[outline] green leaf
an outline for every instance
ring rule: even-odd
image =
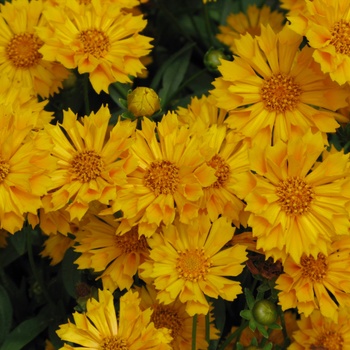
[[[257,328],[262,335],[266,338],[270,337],[269,336],[269,334],[265,327],[261,325],[258,323],[256,323]]]
[[[246,299],[246,301],[248,305],[249,309],[252,309],[255,303],[255,300],[253,295],[249,289],[245,287],[244,292]]]
[[[5,288],[1,286],[0,287],[0,343],[1,345],[8,334],[11,328],[12,322],[13,311],[11,302],[7,292]]]
[[[15,249],[18,255],[22,255],[26,252],[27,246],[27,234],[31,234],[33,230],[29,227],[24,227],[21,231],[17,231],[15,234],[10,236],[9,240]]]
[[[24,349],[25,344],[26,345],[38,336],[42,331],[46,329],[49,323],[50,319],[49,313],[47,308],[43,308],[37,316],[26,320],[21,323],[10,333],[9,333],[1,347],[0,350],[20,350]]]
[[[240,312],[240,316],[245,319],[250,320],[252,317],[251,310],[243,310]]]

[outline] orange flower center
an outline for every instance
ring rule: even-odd
[[[10,167],[8,163],[2,159],[0,157],[0,183],[2,183],[5,179],[9,173]]]
[[[350,55],[350,22],[349,22],[342,19],[338,22],[336,22],[333,28],[331,35],[331,39],[330,44],[334,46],[337,53],[341,54]]]
[[[187,250],[184,252],[178,252],[179,256],[177,260],[176,268],[178,272],[180,278],[191,281],[196,282],[200,280],[205,280],[211,266],[210,258],[206,256],[204,250],[195,248],[197,249]]]
[[[14,67],[19,68],[29,68],[37,65],[42,56],[38,51],[44,43],[36,35],[29,33],[20,33],[22,34],[17,34],[11,39],[6,48],[6,53],[8,58],[12,63]]]
[[[81,32],[78,36],[78,38],[83,44],[84,53],[87,53],[99,58],[103,57],[109,50],[110,46],[109,38],[105,34],[105,33],[96,29],[90,29]]]
[[[278,203],[280,204],[281,208],[285,212],[290,215],[301,215],[306,213],[310,208],[311,203],[314,197],[314,192],[311,186],[307,184],[304,180],[298,177],[290,177],[285,180],[281,181],[276,188],[276,193],[279,198]]]
[[[122,250],[124,254],[135,252],[145,252],[149,249],[148,248],[147,242],[145,236],[143,235],[139,237],[138,231],[137,227],[133,227],[132,229],[124,234],[115,236],[115,242],[116,246]]]
[[[76,154],[71,162],[71,171],[78,181],[85,183],[95,179],[100,176],[103,169],[104,165],[103,161],[100,155],[99,155],[93,150],[85,150]]]
[[[157,304],[154,308],[151,318],[151,321],[154,322],[155,328],[160,328],[164,327],[171,330],[171,335],[174,341],[182,329],[183,321],[179,316],[177,312],[170,306]]]
[[[79,4],[84,5],[86,5],[91,4],[91,0],[79,0]]]
[[[174,194],[177,189],[179,182],[179,168],[170,161],[160,160],[162,161],[156,161],[151,163],[149,167],[146,171],[144,178],[144,185],[150,189],[157,196],[161,194]]]
[[[342,350],[343,348],[344,339],[343,339],[342,335],[332,330],[325,330],[319,337],[317,340],[316,344],[311,346],[310,349],[315,349],[334,350]]]
[[[322,281],[325,276],[326,276],[328,268],[326,257],[321,253],[319,253],[316,260],[312,255],[308,257],[304,256],[302,257],[300,262],[302,269],[302,275],[303,277],[307,277],[309,279],[313,282],[318,282]]]
[[[104,338],[100,346],[102,350],[128,350],[129,348],[126,341],[119,337],[116,336],[112,337]]]
[[[229,178],[230,174],[230,167],[220,155],[214,155],[211,160],[207,163],[208,165],[216,170],[215,175],[218,179],[210,186],[206,188],[219,188],[224,186]]]
[[[265,80],[262,87],[260,92],[262,100],[264,104],[266,109],[271,112],[275,111],[278,113],[283,113],[288,110],[294,110],[299,102],[299,98],[302,92],[299,84],[294,82],[294,78],[289,76],[282,73],[278,73],[280,74],[273,75],[269,78]]]

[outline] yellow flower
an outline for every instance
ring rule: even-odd
[[[336,318],[339,307],[346,306],[350,306],[350,238],[346,236],[338,239],[332,243],[329,253],[326,255],[319,253],[317,257],[303,255],[297,263],[289,256],[284,263],[284,273],[280,275],[276,282],[276,289],[280,290],[278,295],[280,304],[283,310],[297,307],[299,313],[303,313],[307,318],[317,308],[323,316],[331,318],[335,322],[339,322]]]
[[[137,130],[135,142],[131,148],[132,158],[138,162],[138,168],[127,176],[128,184],[118,191],[113,207],[114,212],[122,209],[123,215],[118,231],[126,232],[135,224],[139,224],[139,234],[148,237],[163,223],[167,225],[171,224],[174,220],[177,211],[182,222],[188,222],[197,217],[199,208],[198,201],[203,195],[203,189],[216,181],[215,170],[205,163],[205,159],[199,150],[200,142],[199,138],[191,135],[190,129],[180,126],[177,117],[174,113],[169,113],[157,124],[147,119],[142,120],[142,130]]]
[[[218,27],[220,32],[217,36],[218,40],[228,46],[232,52],[236,53],[236,49],[235,40],[240,38],[241,35],[248,33],[252,35],[253,37],[261,34],[261,24],[265,26],[270,25],[273,30],[277,32],[283,28],[284,17],[282,13],[275,11],[271,11],[270,6],[264,5],[260,8],[255,5],[249,5],[245,13],[241,12],[237,14],[235,13],[231,13],[226,20],[227,25]]]
[[[139,34],[144,28],[147,22],[140,16],[135,16],[128,14],[117,4],[113,4],[96,0],[92,0],[89,7],[72,0],[66,2],[65,6],[47,6],[44,14],[52,28],[40,28],[37,33],[45,43],[40,49],[40,53],[49,61],[58,61],[68,68],[78,68],[79,74],[88,73],[92,86],[98,94],[103,90],[108,94],[108,86],[112,83],[117,81],[122,83],[131,82],[130,76],[135,76],[145,68],[141,62],[140,57],[147,55],[151,50],[150,38]]]
[[[323,0],[306,1],[306,11],[304,11],[302,16],[296,15],[288,17],[291,22],[291,28],[297,32],[306,36],[308,43],[314,49],[313,58],[320,64],[322,72],[328,73],[333,80],[340,84],[350,82],[350,41],[349,37],[350,29],[350,2],[346,0],[335,0],[333,1]]]
[[[285,259],[288,254],[297,262],[304,254],[316,257],[320,252],[327,256],[327,244],[336,235],[347,235],[349,231],[349,203],[350,197],[349,156],[337,151],[325,152],[321,135],[309,133],[301,137],[297,137],[286,143],[279,141],[273,146],[262,147],[258,144],[253,147],[250,154],[251,168],[254,173],[243,175],[235,190],[237,194],[242,196],[247,203],[246,210],[251,213],[248,220],[248,225],[252,228],[253,236],[257,237],[257,248],[263,250],[267,256],[272,256],[276,259]],[[321,155],[323,160],[317,161]]]
[[[242,264],[246,259],[246,246],[237,245],[224,249],[225,245],[230,241],[235,230],[227,219],[222,217],[211,223],[208,217],[203,216],[189,226],[178,222],[163,229],[161,233],[155,233],[148,241],[151,250],[149,259],[140,266],[140,276],[148,281],[152,279],[157,292],[157,299],[166,305],[175,301],[177,296],[182,303],[186,304],[186,312],[191,316],[198,314],[208,314],[209,306],[206,296],[213,298],[221,297],[226,300],[233,300],[242,292],[240,283],[226,277],[237,276],[242,272],[244,266]]]
[[[350,308],[341,307],[338,312],[338,322],[334,322],[333,320],[322,315],[317,309],[308,317],[302,314],[301,319],[297,321],[299,328],[293,335],[294,340],[287,350],[315,350],[319,349],[326,350],[346,350],[350,348]]]
[[[300,52],[299,47],[303,37],[295,33],[287,26],[277,34],[269,27],[262,26],[261,36],[253,38],[249,33],[235,41],[237,48],[237,56],[234,61],[223,61],[219,67],[222,77],[217,78],[213,83],[216,88],[210,92],[217,98],[217,106],[228,110],[230,115],[226,120],[229,126],[249,138],[254,138],[261,132],[273,137],[274,141],[281,139],[285,141],[296,135],[300,135],[311,129],[314,133],[319,130],[324,133],[334,132],[339,125],[335,120],[343,117],[332,112],[346,105],[347,90],[341,88],[328,77],[323,74],[312,58],[313,50],[305,46]]]
[[[127,97],[128,110],[133,113],[134,117],[143,117],[141,116],[149,117],[151,116],[160,109],[160,100],[157,94],[153,89],[145,87],[136,87]]]
[[[288,16],[299,16],[303,15],[305,11],[307,11],[306,1],[304,0],[280,0],[281,4],[280,7],[283,9],[288,10]]]
[[[185,305],[177,299],[173,302],[167,305],[157,302],[157,293],[153,285],[148,285],[141,288],[137,288],[140,294],[141,301],[140,306],[142,310],[149,308],[153,310],[151,320],[154,324],[156,328],[168,328],[173,339],[171,343],[172,349],[177,350],[192,350],[192,334],[193,318],[185,310]],[[208,344],[206,340],[206,317],[203,315],[198,315],[196,329],[196,349],[208,349]],[[209,327],[209,339],[218,339],[217,333],[219,333],[211,322]]]
[[[58,162],[57,169],[51,173],[53,184],[50,194],[51,204],[45,207],[46,211],[58,210],[68,205],[66,209],[70,214],[72,220],[76,218],[80,220],[87,211],[89,203],[96,200],[104,204],[108,204],[110,200],[115,199],[117,187],[126,182],[126,172],[129,165],[126,158],[128,149],[132,141],[130,137],[134,133],[135,124],[129,121],[120,121],[109,131],[108,126],[111,115],[108,107],[102,106],[98,111],[78,120],[76,115],[70,110],[64,112],[63,123],[61,124],[47,126],[46,131],[52,139],[54,145],[52,153]]]
[[[47,142],[47,138],[40,132],[31,132],[32,127],[31,123],[25,120],[21,120],[21,115],[4,114],[0,121],[0,142],[1,146],[0,155],[0,227],[12,233],[14,233],[22,228],[26,213],[28,213],[36,215],[38,209],[42,207],[41,196],[46,194],[51,185],[50,179],[48,175],[54,169],[55,163],[54,159],[50,155],[50,143]]]
[[[68,349],[71,350],[77,349],[104,350],[117,349],[152,350],[170,350],[168,343],[172,340],[167,329],[156,329],[150,320],[152,312],[149,308],[142,312],[140,308],[140,299],[137,292],[129,291],[120,298],[119,317],[117,321],[116,313],[113,301],[113,295],[107,290],[99,290],[98,295],[98,301],[92,298],[88,300],[86,305],[87,311],[83,314],[76,312],[73,315],[74,323],[69,322],[60,326],[60,328],[57,332],[58,336],[64,341],[80,345],[82,346],[73,346],[66,344],[60,350]]]
[[[139,236],[137,226],[134,227],[129,231],[123,234],[115,234],[119,224],[113,216],[99,216],[91,215],[87,224],[82,226],[80,230],[75,234],[77,246],[74,249],[82,255],[74,262],[82,269],[92,269],[96,272],[102,272],[99,276],[102,280],[104,289],[108,289],[112,292],[118,288],[121,290],[126,289],[130,289],[134,281],[133,277],[136,275],[139,266],[145,259],[148,255],[148,249],[147,242],[144,236]]]
[[[42,97],[47,97],[53,93],[58,92],[58,88],[62,87],[61,83],[68,75],[68,71],[60,64],[56,62],[49,62],[43,59],[39,50],[44,43],[38,36],[36,32],[36,26],[46,27],[47,23],[42,16],[43,4],[41,0],[32,1],[26,0],[13,0],[0,6],[0,31],[2,34],[0,44],[0,75],[8,76],[11,81],[18,82],[31,89],[34,95],[38,94]]]

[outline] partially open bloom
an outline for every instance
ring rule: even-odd
[[[338,312],[338,322],[334,322],[331,318],[325,317],[319,310],[315,310],[310,316],[301,315],[301,319],[297,321],[299,329],[293,333],[293,338],[294,340],[287,350],[316,350],[320,349],[329,350],[346,350],[350,348],[350,308],[346,307],[341,307]]]
[[[337,323],[338,308],[344,306],[350,306],[350,238],[344,235],[331,244],[330,252],[326,255],[319,253],[316,257],[303,255],[297,263],[289,256],[284,263],[284,273],[280,275],[276,282],[276,289],[280,290],[278,297],[283,310],[297,307],[299,313],[304,313],[307,317],[316,309],[320,310],[322,315],[330,318]]]
[[[318,253],[328,254],[327,245],[335,235],[349,235],[349,204],[350,196],[349,155],[339,151],[325,152],[321,135],[309,132],[301,138],[297,137],[286,143],[279,141],[273,146],[262,148],[260,144],[252,148],[250,155],[251,168],[254,173],[244,175],[238,183],[245,183],[245,187],[241,185],[236,187],[236,193],[241,193],[247,203],[246,210],[251,213],[247,223],[252,229],[253,234],[257,239],[257,248],[263,250],[267,256],[272,256],[276,259],[285,259],[289,253],[297,263],[303,255],[317,257]]]
[[[239,275],[243,269],[242,263],[246,260],[246,246],[238,245],[227,248],[225,246],[233,236],[234,229],[229,221],[222,217],[211,223],[207,216],[203,216],[190,225],[182,224],[178,222],[165,228],[159,233],[155,233],[148,241],[151,249],[149,259],[140,266],[140,275],[147,280],[152,280],[157,291],[157,298],[161,303],[170,304],[178,297],[181,302],[185,304],[187,313],[192,316],[196,314],[207,314],[209,310],[209,305],[205,296],[216,298],[221,297],[226,300],[233,300],[242,292],[240,283],[226,277]]]
[[[192,337],[193,317],[188,314],[185,309],[185,305],[177,299],[173,302],[166,305],[158,301],[156,297],[157,293],[153,285],[146,285],[147,286],[138,289],[141,299],[140,308],[143,310],[149,308],[153,310],[151,321],[154,322],[156,328],[167,328],[171,331],[171,335],[173,339],[171,343],[172,349],[177,350],[192,350]],[[206,317],[203,315],[197,315],[196,336],[196,349],[208,349],[208,343],[206,340]],[[216,330],[212,322],[209,326],[209,339],[217,339]]]
[[[311,1],[306,1],[306,11],[304,11],[302,16],[296,15],[288,17],[291,22],[291,28],[297,32],[306,36],[309,45],[314,49],[313,58],[320,64],[322,72],[328,73],[333,80],[340,84],[350,82],[350,41],[349,37],[350,29],[350,2],[346,0],[335,0],[330,2],[326,0],[315,0]]]
[[[69,248],[73,246],[74,240],[70,237],[66,235],[62,234],[58,232],[58,233],[54,234],[50,234],[48,238],[44,241],[44,248],[40,254],[43,257],[48,257],[50,260],[50,265],[56,265],[62,261],[66,252]]]
[[[143,234],[147,237],[151,236],[161,224],[170,225],[174,220],[177,212],[182,222],[189,222],[197,217],[199,209],[198,201],[203,195],[203,187],[209,186],[216,181],[215,169],[206,164],[206,160],[200,151],[200,139],[191,133],[187,127],[179,125],[177,117],[174,113],[169,113],[157,124],[145,118],[142,123],[142,129],[136,131],[136,139],[131,148],[132,159],[138,163],[137,168],[127,176],[127,184],[118,191],[116,199],[113,204],[113,211],[122,210],[123,216],[118,231],[125,232],[129,230],[131,226],[138,224],[139,234]]]
[[[44,60],[39,50],[44,44],[43,40],[39,38],[36,32],[36,27],[40,26],[44,27],[48,24],[42,16],[43,4],[42,0],[33,1],[25,0],[13,0],[13,1],[2,4],[0,8],[0,30],[1,34],[0,49],[0,75],[6,76],[15,83],[19,82],[32,90],[33,94],[37,94],[43,97],[47,97],[55,92],[58,92],[58,88],[62,87],[62,81],[68,76],[68,72],[61,64]]]
[[[216,35],[220,41],[228,46],[233,53],[236,53],[235,39],[239,39],[241,35],[248,33],[253,36],[260,35],[261,31],[261,25],[270,25],[273,30],[277,32],[283,28],[284,17],[282,13],[275,11],[271,11],[270,6],[264,5],[259,9],[255,4],[248,6],[246,13],[233,13],[229,14],[226,20],[226,25],[219,26],[220,33]]]
[[[130,13],[126,13],[119,4],[92,0],[90,6],[81,5],[76,0],[66,2],[65,6],[47,6],[43,14],[52,27],[39,29],[38,34],[45,43],[40,49],[40,53],[49,61],[59,61],[66,67],[72,69],[76,67],[81,74],[88,73],[92,86],[97,93],[104,91],[108,94],[108,86],[112,83],[117,81],[122,83],[131,82],[130,76],[135,76],[145,68],[139,59],[149,53],[151,48],[149,37],[139,34],[145,27],[147,22],[140,16],[134,16]]]
[[[104,204],[108,204],[110,200],[115,199],[117,187],[125,183],[128,164],[127,159],[127,152],[132,141],[130,137],[134,131],[134,124],[129,121],[119,121],[110,131],[108,124],[111,116],[108,107],[102,106],[99,111],[79,119],[71,110],[64,111],[63,124],[50,125],[45,129],[51,138],[54,145],[52,153],[58,163],[57,169],[51,173],[53,184],[49,197],[52,203],[44,208],[48,211],[59,210],[67,205],[66,210],[71,214],[71,221],[75,218],[81,219],[88,209],[90,202],[96,200]]]
[[[219,67],[222,77],[217,78],[213,83],[216,88],[210,92],[217,98],[217,106],[223,108],[229,112],[229,116],[226,120],[227,124],[233,129],[249,138],[254,138],[260,133],[264,133],[276,140],[281,139],[285,141],[289,139],[294,135],[300,135],[311,129],[313,132],[320,131],[324,133],[334,132],[339,125],[336,120],[344,117],[333,112],[346,105],[347,91],[341,88],[322,72],[318,65],[313,60],[313,49],[306,47],[299,51],[303,37],[295,33],[287,26],[277,34],[269,27],[262,26],[261,35],[254,38],[248,33],[235,42],[237,48],[236,52],[239,57],[235,57],[234,61],[223,61]]]
[[[102,281],[104,289],[109,289],[112,293],[116,289],[130,289],[133,283],[140,264],[143,263],[148,254],[148,248],[145,236],[139,236],[137,225],[127,232],[122,234],[116,233],[119,224],[113,216],[101,216],[91,215],[87,217],[88,223],[82,226],[80,230],[75,234],[75,241],[77,244],[74,249],[81,254],[75,262],[82,269],[93,269]]]
[[[151,319],[152,312],[149,308],[143,311],[139,308],[140,300],[138,293],[130,291],[120,298],[120,305],[119,316],[117,320],[116,312],[113,301],[113,296],[111,292],[107,290],[99,290],[98,295],[98,301],[92,298],[87,301],[86,307],[87,311],[83,314],[76,312],[73,315],[74,323],[70,322],[61,325],[57,333],[62,340],[67,342],[80,345],[81,346],[73,346],[66,344],[60,350],[89,349],[93,350],[122,349],[147,350],[170,350],[168,343],[172,340],[168,330],[163,328],[156,329]]]

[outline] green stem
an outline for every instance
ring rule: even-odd
[[[192,350],[197,350],[196,345],[197,329],[197,317],[198,317],[196,313],[193,317],[192,328]]]
[[[89,92],[89,75],[90,74],[86,73],[83,78],[83,87],[84,101],[85,113],[86,115],[90,115],[91,110],[90,109]]]
[[[235,330],[231,335],[227,337],[224,343],[220,346],[218,350],[223,350],[231,343],[233,339],[237,338],[241,333],[247,326],[248,325],[248,321],[246,320],[244,320],[240,326],[240,327]]]
[[[209,15],[208,7],[207,5],[203,3],[203,9],[205,26],[209,40],[210,45],[213,47],[215,46],[215,42],[214,42],[212,29],[211,25],[211,21]]]
[[[53,306],[55,305],[48,292],[38,273],[34,259],[33,249],[32,244],[32,236],[33,232],[28,230],[26,230],[27,237],[26,242],[27,240],[27,251],[29,263],[32,272],[34,277],[40,288],[45,298],[50,305]]]

